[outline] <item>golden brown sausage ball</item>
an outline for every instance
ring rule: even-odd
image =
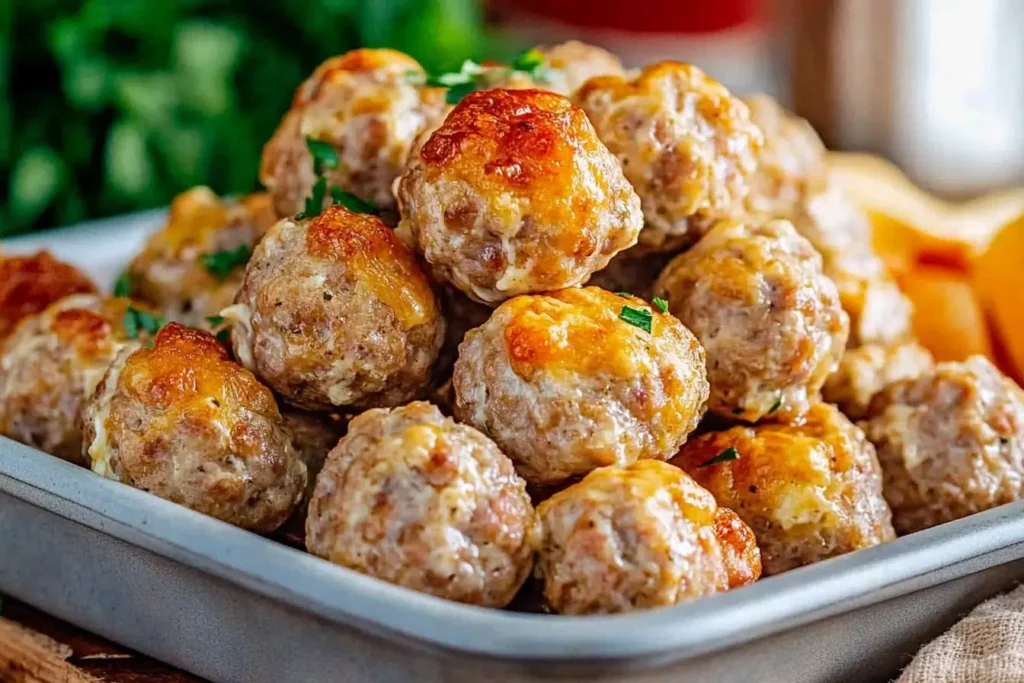
[[[534,555],[535,515],[523,481],[497,446],[478,431],[444,417],[436,407],[422,401],[399,408],[370,410],[352,419],[346,435],[331,452],[318,479],[307,521],[307,550],[334,563],[389,582],[463,603],[499,608],[508,605],[531,571]]]
[[[293,215],[301,211],[316,179],[312,158],[307,147],[307,138],[329,143],[337,154],[338,166],[325,174],[329,182],[385,209],[393,208],[392,182],[400,174],[413,141],[422,129],[443,115],[446,106],[444,89],[419,87],[414,76],[424,74],[422,67],[407,55],[389,49],[359,49],[327,60],[298,88],[292,106],[263,151],[260,180],[271,192],[279,216]]]
[[[602,144],[583,112],[559,95],[535,90],[497,90],[472,92],[461,101],[411,160],[397,187],[402,220],[400,229],[411,236],[439,279],[451,283],[476,300],[492,305],[518,294],[548,291],[581,284],[594,272],[604,267],[612,256],[634,244],[643,222],[638,199],[615,159]]]
[[[619,296],[595,287],[565,289],[551,294],[516,297],[499,307],[484,325],[468,333],[460,349],[453,380],[456,396],[456,417],[488,434],[515,463],[520,474],[532,484],[555,484],[608,464],[625,465],[642,458],[664,459],[673,455],[700,420],[708,393],[703,350],[689,331],[672,316],[655,310],[639,298]],[[622,316],[650,321],[650,332],[625,321]]]
[[[758,94],[742,98],[750,112],[751,121],[762,131],[764,142],[757,169],[751,180],[751,189],[747,199],[747,209],[754,213],[790,219],[805,197],[825,190],[827,185],[826,148],[813,128],[806,120],[791,114],[781,107],[777,101],[766,95]]]
[[[720,432],[705,433],[690,440],[670,463],[683,468],[722,505],[732,509],[753,529],[761,554],[765,577],[894,539],[891,514],[882,493],[882,472],[872,446],[863,433],[832,405],[819,403],[812,406],[801,423],[790,425],[766,423],[751,427],[739,426]]]
[[[295,452],[272,394],[249,372],[230,360],[225,349],[211,334],[172,323],[157,333],[153,348],[122,349],[87,404],[83,416],[83,451],[95,472],[237,526],[259,532],[273,531],[289,517],[302,497],[306,482],[306,467]]]
[[[884,493],[892,509],[896,531],[904,535],[1020,499],[1024,491],[1024,396],[1019,387],[980,355],[961,362],[942,362],[917,377],[892,383],[872,401],[864,426],[868,438],[875,444],[884,473]]]
[[[846,350],[840,362],[839,367],[827,380],[822,391],[824,400],[836,404],[843,413],[853,420],[864,418],[873,397],[887,385],[899,380],[915,378],[930,369],[934,362],[930,353],[917,343],[911,341],[892,346],[874,344]]]
[[[696,336],[706,351],[711,390],[708,411],[720,417],[754,422],[766,416],[786,420],[801,416],[815,399],[827,376],[835,370],[845,347],[848,325],[847,315],[841,309],[835,285],[821,273],[821,258],[806,239],[800,237],[788,221],[775,220],[759,224],[746,224],[728,221],[717,224],[694,248],[677,256],[664,270],[655,286],[655,293],[668,301],[669,308]]]
[[[424,391],[444,338],[445,326],[434,292],[411,251],[375,216],[354,213],[335,205],[311,220],[282,219],[259,243],[250,261],[235,305],[222,312],[232,324],[232,341],[237,358],[288,403],[302,409],[328,411],[344,406],[397,405]]]
[[[5,343],[0,361],[0,433],[11,438],[77,464],[86,464],[82,456],[81,412],[86,401],[121,347],[130,341],[123,323],[130,302],[126,299],[106,299],[97,295],[76,294],[57,301],[40,313],[23,320]]]
[[[715,220],[741,215],[762,144],[762,133],[751,121],[745,104],[695,66],[674,62],[662,62],[648,66],[632,81],[616,74],[589,79],[574,95],[574,102],[585,110],[602,140],[621,161],[626,176],[640,196],[646,221],[639,243],[652,250],[669,250],[693,245]]]
[[[40,312],[55,301],[74,294],[88,294],[96,291],[92,282],[75,268],[54,258],[46,250],[34,254],[21,256],[0,254],[0,342],[12,333],[15,327],[22,319]]]
[[[644,460],[629,465],[604,467],[591,472],[580,482],[552,496],[537,508],[541,529],[536,573],[542,582],[545,600],[554,611],[564,614],[616,613],[674,605],[754,582],[761,574],[761,559],[752,531],[729,509],[717,506],[714,498],[683,471],[662,461]]]
[[[193,327],[211,329],[216,326],[208,320],[230,305],[242,282],[248,257],[255,245],[275,220],[268,194],[253,194],[236,201],[220,199],[206,187],[196,187],[176,197],[171,205],[167,223],[149,238],[144,249],[130,264],[128,271],[132,294],[155,305],[166,318]]]

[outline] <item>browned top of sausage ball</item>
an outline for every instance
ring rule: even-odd
[[[129,304],[146,311],[144,305],[121,298],[106,298],[90,294],[77,294],[58,300],[40,313],[25,318],[6,341],[0,361],[0,433],[71,462],[81,463],[81,413],[84,402],[92,392],[118,350],[129,340],[123,323]]]
[[[495,303],[516,294],[550,290],[580,284],[594,271],[604,266],[615,253],[632,245],[642,225],[638,200],[614,159],[598,139],[585,114],[562,96],[540,90],[492,90],[472,92],[459,103],[415,155],[399,183],[403,230],[409,231],[440,279],[450,282],[481,302]]]
[[[214,316],[231,303],[242,281],[245,263],[254,246],[275,221],[269,195],[253,194],[236,201],[222,200],[206,187],[196,187],[180,195],[172,202],[167,223],[149,238],[143,250],[131,263],[128,270],[133,294],[156,305],[167,318],[197,328],[212,327],[207,318]],[[207,259],[228,259],[235,267],[224,272],[208,267]]]
[[[267,532],[281,526],[299,502],[306,483],[306,468],[294,451],[272,393],[249,372],[230,360],[223,346],[210,334],[171,323],[158,333],[152,348],[127,349],[119,354],[89,402],[84,418],[84,451],[96,472],[244,528]]]
[[[69,295],[95,292],[95,285],[74,267],[55,259],[45,250],[32,255],[20,256],[0,254],[0,341],[8,336],[19,321],[28,316],[39,312],[57,300]]]
[[[748,210],[778,217],[790,218],[799,202],[806,196],[824,190],[827,184],[826,148],[811,125],[804,119],[786,111],[770,96],[759,94],[742,98],[750,111],[751,121],[760,128],[764,137],[764,146],[760,155],[756,172],[751,181],[751,190],[747,200]]]
[[[543,583],[544,597],[553,610],[567,615],[624,612],[670,605],[702,597],[756,580],[761,574],[760,556],[751,531],[727,509],[718,507],[713,497],[680,469],[659,461],[645,460],[623,467],[612,466],[596,469],[579,482],[550,497],[537,508],[541,529],[537,574]]]
[[[337,166],[325,172],[328,182],[386,209],[395,207],[390,185],[400,172],[414,140],[423,129],[442,116],[446,107],[444,89],[420,86],[415,81],[425,75],[420,65],[407,55],[389,49],[359,49],[327,60],[298,88],[292,106],[263,150],[260,179],[270,191],[279,216],[293,215],[301,210],[317,178],[306,140],[311,139],[330,145],[337,158]]]
[[[942,362],[916,377],[894,382],[873,398],[863,427],[875,446],[885,474],[884,490],[894,514],[894,525],[899,533],[910,533],[1019,499],[1024,491],[1024,392],[986,359],[977,355],[963,362]]]
[[[720,504],[733,509],[754,530],[767,576],[893,539],[890,511],[882,494],[882,474],[874,450],[861,431],[831,405],[819,403],[812,406],[801,423],[791,425],[765,424],[706,433],[691,439],[671,462],[685,469],[700,484],[709,490]]]
[[[573,100],[586,111],[602,140],[622,163],[627,177],[641,197],[646,226],[640,237],[641,244],[654,249],[670,249],[688,246],[697,240],[714,220],[741,214],[762,145],[761,131],[751,122],[746,105],[716,81],[694,66],[677,62],[660,62],[648,66],[631,80],[617,74],[591,78],[575,94]]]
[[[431,286],[412,252],[378,218],[334,206],[313,219],[296,221],[287,218],[278,223],[257,246],[234,305],[222,313],[233,325],[232,341],[238,358],[289,403],[303,409],[329,411],[345,405],[391,405],[407,401],[425,388],[443,340],[445,324]]]
[[[915,378],[930,369],[933,364],[933,359],[930,353],[916,342],[911,341],[891,346],[872,344],[849,349],[845,352],[836,371],[827,380],[822,391],[825,400],[838,406],[843,413],[854,420],[863,418],[873,397],[889,384],[899,380]]]
[[[609,464],[627,464],[641,458],[665,458],[673,454],[700,419],[708,393],[703,351],[691,333],[672,316],[656,310],[638,298],[613,294],[595,287],[565,289],[551,294],[516,297],[500,306],[486,323],[466,335],[455,368],[456,416],[490,435],[514,461],[520,474],[533,484],[553,484]],[[650,332],[623,320],[623,315],[650,319]]]
[[[307,547],[310,552],[345,567],[412,589],[461,602],[492,607],[506,606],[529,574],[533,561],[534,512],[523,481],[516,475],[511,463],[488,438],[470,427],[457,424],[427,402],[414,402],[398,409],[372,409],[351,420],[348,433],[331,452],[319,477],[307,518]]]
[[[775,220],[752,225],[727,221],[719,223],[694,248],[677,256],[664,270],[655,286],[655,293],[668,301],[669,308],[696,336],[706,351],[711,392],[708,410],[721,418],[754,421],[764,418],[793,419],[804,413],[817,395],[827,376],[836,368],[846,343],[849,322],[840,305],[835,285],[821,273],[821,259],[807,240],[798,235],[788,221]]]

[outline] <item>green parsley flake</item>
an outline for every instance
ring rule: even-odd
[[[633,308],[625,304],[620,311],[619,318],[628,323],[649,333],[652,331],[652,314],[650,310]]]
[[[339,158],[333,146],[326,142],[307,137],[306,140],[306,145],[313,159],[314,172],[318,175],[322,174],[328,169],[333,169],[337,167],[339,163]]]
[[[330,193],[334,204],[342,206],[350,211],[355,213],[376,215],[379,214],[379,209],[374,203],[364,200],[353,194],[346,191],[339,187],[332,185],[330,188]]]
[[[207,271],[223,282],[235,268],[246,265],[250,256],[249,247],[245,244],[241,244],[235,250],[224,250],[203,254],[203,264]]]
[[[782,399],[780,396],[771,407],[767,414],[771,414],[777,411],[782,405]]]
[[[223,324],[225,320],[222,316],[217,315],[206,317],[206,321],[212,326],[215,327],[219,326]]]
[[[658,297],[654,297],[652,301],[653,305],[662,313],[668,313],[668,302],[664,299]]]
[[[113,293],[115,297],[127,297],[131,295],[133,287],[132,279],[129,273],[125,270],[117,279],[114,286]]]
[[[155,334],[163,327],[167,324],[167,321],[146,311],[139,310],[129,305],[122,319],[122,323],[125,329],[127,337],[131,339],[137,339],[141,330],[149,334]]]
[[[631,298],[633,295],[629,292],[624,291],[620,291],[615,293],[617,294],[615,295],[626,298]]]
[[[514,70],[526,72],[531,72],[545,64],[545,58],[542,52],[536,48],[532,48],[517,56],[513,61],[511,65]]]
[[[697,466],[699,468],[707,467],[715,464],[737,460],[740,457],[737,451],[734,447],[728,447],[717,455],[704,462]]]
[[[217,332],[216,337],[217,340],[226,345],[230,343],[230,329],[224,329]]]
[[[310,196],[306,198],[305,203],[304,211],[296,215],[297,220],[311,218],[320,214],[323,208],[323,203],[327,193],[327,181],[325,177],[320,175],[312,187]]]

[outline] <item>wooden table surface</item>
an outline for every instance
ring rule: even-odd
[[[74,627],[9,598],[4,598],[0,610],[0,683],[91,683],[98,681],[109,683],[204,683],[201,679],[174,669]]]

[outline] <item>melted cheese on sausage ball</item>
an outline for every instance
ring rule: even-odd
[[[620,160],[626,175],[640,196],[646,223],[639,242],[649,249],[663,251],[690,246],[718,219],[741,215],[763,141],[760,130],[751,121],[745,104],[695,66],[674,62],[662,62],[648,66],[632,80],[611,74],[590,79],[573,95],[574,102],[585,110],[601,139]]]
[[[537,511],[541,527],[536,573],[543,584],[544,598],[554,611],[565,614],[617,613],[676,604],[751,583],[761,575],[761,559],[751,531],[729,508],[719,507],[711,495],[680,469],[659,461],[644,460],[625,467],[603,467],[592,472],[582,480],[541,503]]]
[[[436,297],[414,254],[377,218],[336,206],[309,220],[282,219],[261,241],[247,267],[244,282],[236,298],[236,304],[222,313],[233,325],[232,341],[238,358],[287,402],[302,409],[329,411],[341,406],[397,405],[424,391],[444,339],[445,325]]]
[[[616,295],[594,287],[514,298],[499,307],[484,325],[469,332],[461,346],[453,380],[456,396],[456,417],[490,435],[515,463],[520,474],[533,484],[554,484],[608,464],[625,465],[642,458],[668,458],[699,422],[708,393],[703,351],[692,334],[672,316],[655,311],[640,299]],[[642,317],[650,316],[650,333],[621,319],[626,307]]]
[[[874,449],[861,431],[831,405],[819,403],[812,406],[802,422],[792,425],[762,424],[703,434],[690,440],[671,462],[685,469],[698,483],[710,491],[719,503],[732,509],[753,529],[759,547],[766,576],[894,539],[890,510],[882,494],[882,474]],[[730,448],[736,459],[712,462]]]
[[[618,252],[634,245],[642,224],[639,201],[617,163],[598,138],[583,112],[559,95],[533,90],[499,90],[477,91],[466,96],[412,158],[397,187],[402,219],[400,229],[412,237],[439,279],[451,283],[478,301],[492,305],[517,294],[547,291],[580,284]]]
[[[351,420],[348,433],[330,453],[317,482],[306,523],[308,551],[334,563],[392,583],[459,602],[492,607],[506,607],[529,574],[534,558],[535,517],[525,484],[496,445],[476,430],[444,417],[436,407],[422,401],[396,409],[372,409]]]
[[[891,346],[873,344],[847,350],[840,361],[839,368],[827,380],[822,390],[824,400],[837,405],[848,418],[856,420],[865,417],[872,398],[888,385],[899,380],[916,378],[930,369],[934,363],[931,353],[915,342],[908,342]]]
[[[820,256],[789,222],[777,220],[755,225],[725,221],[715,226],[694,248],[677,256],[664,270],[654,288],[657,295],[667,300],[669,308],[696,336],[706,351],[711,391],[708,410],[719,417],[753,422],[765,417],[793,419],[805,412],[827,378],[837,367],[846,343],[849,322],[840,305],[835,285],[822,273]]]
[[[40,312],[51,304],[65,296],[94,293],[95,285],[75,268],[54,258],[46,250],[32,255],[22,256],[7,256],[0,253],[0,342],[12,333],[18,322],[29,316]]]
[[[260,180],[270,190],[279,216],[293,215],[300,211],[316,180],[312,158],[307,147],[307,138],[330,144],[338,158],[338,166],[325,174],[329,182],[385,209],[393,209],[395,202],[391,190],[392,182],[400,173],[413,142],[421,130],[443,116],[446,106],[444,89],[417,87],[410,75],[424,75],[422,67],[407,55],[389,49],[358,49],[326,61],[298,88],[291,108],[263,151]]]
[[[211,334],[172,323],[157,334],[153,348],[124,349],[114,361],[86,408],[83,417],[84,452],[98,473],[232,524],[255,531],[270,532],[285,522],[301,499],[306,483],[306,467],[294,450],[271,391],[259,383],[252,374],[231,361],[222,345]]]

